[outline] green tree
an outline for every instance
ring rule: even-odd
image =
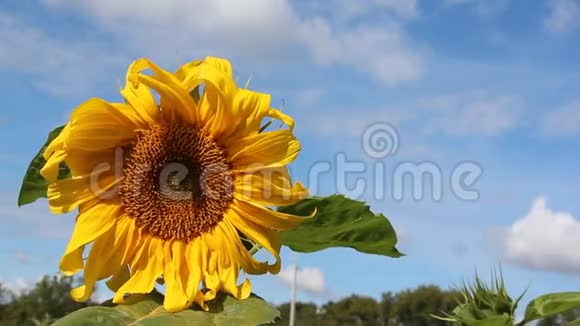
[[[329,302],[322,307],[321,321],[319,325],[324,326],[355,325],[380,325],[380,307],[378,302],[374,298],[364,296],[352,295],[352,296],[344,298],[336,302]]]
[[[319,325],[319,318],[317,314],[317,306],[313,303],[303,303],[297,302],[295,309],[295,325],[302,326],[314,326]],[[284,326],[289,325],[290,305],[288,302],[277,307],[281,314],[281,318],[276,321],[275,324],[276,325]]]
[[[397,293],[393,300],[392,296],[383,296],[383,301],[386,298],[394,303],[382,303],[383,307],[391,305],[389,309],[390,313],[383,321],[384,325],[426,326],[435,325],[446,325],[447,323],[433,318],[430,314],[439,314],[452,311],[457,305],[460,296],[459,292],[453,291],[444,291],[437,286],[431,285],[424,285],[412,290],[407,290]]]
[[[71,312],[87,306],[94,303],[90,301],[83,303],[74,302],[69,294],[74,282],[73,278],[56,276],[51,277],[46,276],[36,283],[34,288],[17,296],[13,295],[9,302],[4,307],[0,319],[0,325],[5,326],[13,326],[11,325],[26,326],[45,325],[56,319],[60,318]]]

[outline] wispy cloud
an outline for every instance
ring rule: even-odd
[[[0,12],[0,71],[17,72],[29,77],[36,87],[54,94],[63,95],[68,95],[86,91],[94,85],[104,81],[113,82],[117,80],[122,66],[127,64],[128,60],[109,46],[105,44],[94,43],[86,40],[73,40],[65,41],[19,17]]]
[[[511,94],[495,94],[485,90],[475,90],[471,91],[443,95],[427,99],[420,100],[418,104],[420,108],[427,109],[427,113],[431,115],[430,121],[426,128],[427,133],[440,132],[450,135],[462,136],[466,135],[485,136],[496,136],[511,130],[517,126],[523,113],[523,100],[520,96]]]
[[[419,78],[423,70],[422,57],[405,32],[403,26],[405,18],[416,16],[417,10],[416,1],[388,0],[365,2],[347,15],[356,16],[370,14],[376,8],[394,13],[385,23],[367,24],[360,23],[348,24],[332,19],[338,10],[343,13],[350,9],[324,2],[317,5],[331,16],[314,15],[310,12],[298,12],[294,4],[286,0],[261,0],[237,4],[228,1],[190,0],[172,0],[163,2],[130,0],[121,2],[113,0],[86,0],[82,1],[42,0],[48,8],[73,10],[82,13],[101,27],[109,31],[122,43],[134,50],[168,62],[175,62],[176,52],[200,55],[198,44],[203,44],[208,53],[229,53],[243,60],[257,60],[261,62],[276,60],[289,60],[305,50],[315,63],[322,65],[344,65],[387,84],[394,84]]]
[[[502,241],[505,258],[511,262],[528,268],[576,274],[580,274],[580,252],[573,249],[580,247],[580,221],[574,218],[570,213],[555,211],[547,207],[546,198],[536,198],[529,212],[523,217],[515,221],[509,229],[505,230],[502,235]]]
[[[553,136],[576,136],[580,135],[580,100],[576,100],[563,106],[560,108],[546,113],[541,121],[542,127],[546,135]]]
[[[445,0],[444,4],[449,7],[458,6],[468,6],[478,15],[484,17],[488,16],[492,16],[503,13],[504,11],[508,9],[512,0]]]
[[[575,0],[548,0],[548,7],[549,11],[544,21],[544,26],[547,31],[556,34],[565,34],[580,26],[580,4]]]

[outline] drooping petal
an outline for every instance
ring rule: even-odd
[[[151,69],[155,75],[150,76],[138,72],[128,78],[132,81],[139,82],[153,89],[158,92],[161,98],[161,110],[170,120],[175,122],[182,121],[191,124],[196,124],[198,119],[197,106],[190,94],[181,84],[179,80],[172,74],[156,65],[152,62],[146,59],[139,59],[137,64],[143,69]]]
[[[103,171],[111,171],[120,177],[122,176],[123,163],[123,159],[126,154],[122,148],[116,148],[96,152],[79,150],[67,150],[65,160],[66,166],[70,169],[72,176],[78,176],[94,174]]]
[[[293,118],[283,113],[279,110],[272,108],[270,108],[266,116],[276,119],[280,121],[281,121],[288,126],[290,131],[293,131],[295,122]]]
[[[238,257],[237,260],[246,273],[257,275],[258,274],[262,274],[268,271],[272,266],[265,262],[258,261],[255,257],[251,255],[242,243],[238,232],[229,220],[224,220],[219,223],[217,227],[221,227],[225,236],[224,247],[228,252],[231,257]]]
[[[269,272],[274,273],[278,273],[280,269],[280,256],[279,254],[281,246],[281,237],[278,232],[267,228],[248,220],[241,216],[235,210],[231,209],[225,213],[225,218],[239,231],[250,239],[264,248],[274,257],[275,261],[273,265],[269,266]]]
[[[262,121],[269,111],[271,98],[269,94],[266,94],[252,91],[245,89],[239,89],[231,99],[229,104],[230,110],[237,121],[232,138],[238,139],[258,134],[262,123]]]
[[[56,181],[58,177],[59,173],[60,164],[67,158],[68,154],[65,148],[65,140],[68,136],[70,128],[70,124],[66,124],[57,137],[51,141],[51,142],[44,151],[43,157],[46,161],[45,165],[41,168],[40,174],[50,183]]]
[[[134,80],[131,77],[135,74],[146,68],[147,67],[143,67],[144,62],[137,60],[132,63],[128,69],[126,76],[126,85],[121,91],[122,95],[128,103],[133,107],[143,120],[145,123],[152,125],[159,122],[160,111],[150,90],[147,86]]]
[[[69,212],[75,209],[80,205],[96,198],[103,200],[116,197],[117,193],[115,186],[120,182],[120,178],[109,171],[96,171],[95,174],[73,177],[55,182],[49,185],[47,192],[48,201],[52,212],[58,214]]]
[[[117,292],[123,284],[124,284],[130,279],[131,275],[129,268],[127,265],[122,265],[118,271],[114,274],[112,276],[109,280],[107,280],[106,284],[109,289],[114,292]]]
[[[113,252],[110,247],[110,243],[114,240],[114,228],[111,228],[101,236],[95,240],[91,247],[83,275],[84,284],[71,290],[71,295],[73,299],[80,302],[84,302],[92,295],[96,282],[107,277],[112,275],[120,266],[113,266],[108,262]]]
[[[186,250],[185,255],[186,259],[185,262],[189,271],[189,276],[186,285],[185,284],[186,294],[190,303],[199,300],[198,293],[200,288],[200,284],[202,277],[202,272],[205,267],[205,262],[201,256],[201,252],[202,248],[200,246],[199,239],[195,239],[186,245]]]
[[[228,152],[234,171],[250,172],[270,168],[278,167],[286,165],[291,162],[297,157],[301,147],[299,143],[291,132],[287,130],[279,130],[275,131],[262,133],[236,140],[228,148]]]
[[[185,288],[181,277],[180,270],[183,256],[185,255],[183,245],[179,240],[172,243],[170,242],[164,244],[164,260],[165,269],[163,273],[166,283],[166,290],[164,304],[164,308],[169,312],[173,312],[181,310],[187,306],[189,300],[185,292]]]
[[[266,226],[266,227],[277,230],[285,230],[293,228],[304,222],[306,220],[313,217],[316,213],[316,209],[309,216],[299,216],[283,213],[249,202],[241,200],[234,200],[232,207],[239,215],[251,222]]]
[[[60,269],[67,275],[72,275],[79,271],[83,266],[82,257],[82,253],[85,245],[93,241],[112,228],[115,224],[115,220],[120,211],[120,204],[113,202],[104,202],[95,204],[81,205],[80,210],[71,238],[60,263]]]
[[[124,295],[128,293],[148,293],[152,291],[155,285],[156,280],[163,273],[163,247],[161,241],[152,237],[143,239],[131,262],[131,278],[121,286],[117,291],[113,299],[113,303],[123,303]]]
[[[268,206],[284,206],[293,204],[302,199],[308,197],[308,190],[302,184],[298,182],[292,185],[290,180],[277,169],[266,169],[251,173],[242,173],[236,177],[234,187],[234,197],[241,199]]]
[[[146,124],[131,106],[123,104],[112,104],[97,98],[93,98],[83,103],[76,109],[72,113],[69,124],[68,131],[64,140],[65,146],[72,149],[78,149],[86,151],[100,151],[108,149],[115,148],[128,144],[134,139],[136,131],[147,127]]]
[[[140,229],[136,228],[134,219],[124,214],[117,218],[114,241],[111,243],[113,253],[110,263],[115,266],[122,266],[120,270],[117,271],[107,283],[107,286],[113,291],[117,291],[122,285],[128,281],[131,275],[128,266],[131,263],[131,259],[137,250],[137,246],[141,246],[141,234]]]
[[[66,159],[68,155],[66,151],[62,150],[58,150],[53,152],[49,155],[47,155],[47,160],[45,164],[41,170],[40,173],[49,183],[57,180],[59,174],[60,164]]]

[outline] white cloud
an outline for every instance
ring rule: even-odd
[[[335,33],[324,19],[319,18],[301,25],[302,37],[310,49],[316,62],[323,65],[338,64],[351,66],[357,71],[368,74],[388,85],[418,79],[422,72],[422,59],[418,53],[407,46],[404,34],[399,25],[394,24],[379,27],[371,26],[361,26],[342,33]]]
[[[12,293],[16,295],[19,295],[32,288],[33,288],[37,281],[32,280],[21,277],[17,277],[17,278],[11,281],[4,280],[0,278],[0,283],[3,287],[7,289]]]
[[[559,34],[566,33],[579,26],[580,16],[580,4],[575,0],[549,0],[548,4],[549,10],[548,16],[544,19],[544,26],[546,30],[552,33]]]
[[[306,292],[317,295],[324,295],[328,293],[325,282],[325,278],[323,272],[319,268],[307,267],[305,268],[299,268],[297,272],[296,279],[296,284],[297,290],[305,291]],[[281,270],[277,277],[282,283],[290,287],[292,286],[293,278],[293,266]]]
[[[115,73],[121,71],[120,67],[129,63],[127,59],[101,44],[84,41],[66,41],[32,25],[28,22],[16,17],[0,12],[0,70],[23,73],[34,80],[33,84],[37,87],[51,93],[62,94],[74,94],[84,91],[98,83],[104,81],[113,82],[123,75]]]
[[[467,6],[471,7],[474,12],[478,15],[483,17],[488,16],[492,16],[500,14],[504,12],[508,9],[510,5],[512,0],[444,0],[444,5],[449,7],[458,6]]]
[[[402,122],[414,119],[417,113],[408,110],[396,107],[390,108],[383,108],[371,110],[369,109],[334,110],[331,112],[306,112],[302,121],[301,125],[296,127],[308,133],[320,136],[341,137],[354,137],[361,138],[366,128],[379,121],[387,122],[395,127]]]
[[[306,50],[316,63],[324,65],[344,65],[371,76],[387,84],[393,84],[419,78],[423,69],[422,58],[413,46],[401,27],[401,19],[417,16],[416,1],[390,0],[374,0],[350,9],[322,2],[318,6],[321,11],[332,12],[331,16],[350,10],[349,16],[363,15],[379,9],[392,13],[385,24],[371,26],[346,24],[326,16],[314,15],[310,12],[301,13],[287,0],[256,0],[248,2],[197,0],[170,0],[162,2],[154,0],[130,0],[126,1],[102,0],[69,1],[65,0],[43,0],[44,4],[54,9],[62,8],[76,10],[91,18],[97,25],[113,34],[121,43],[129,45],[135,52],[144,53],[158,60],[176,62],[176,50],[189,56],[221,53],[225,56],[256,60],[260,62],[275,60],[282,62],[295,59],[298,50]]]
[[[473,91],[444,95],[428,99],[420,100],[417,105],[424,109],[428,109],[427,113],[431,115],[431,120],[426,129],[428,133],[439,131],[452,135],[456,135],[461,136],[466,135],[495,136],[506,132],[516,127],[520,120],[522,113],[523,100],[518,95],[497,95],[484,90],[475,90]]]
[[[506,259],[511,262],[528,268],[579,274],[580,270],[580,252],[576,249],[580,247],[580,221],[574,218],[570,213],[554,211],[548,208],[544,198],[537,198],[526,216],[516,221],[503,235],[503,243]]]
[[[375,13],[386,14],[393,17],[403,19],[413,19],[419,17],[419,9],[416,0],[371,0],[361,1],[339,0],[328,0],[324,1],[314,1],[294,2],[300,10],[318,15],[322,15],[330,17],[334,21],[343,23],[347,23],[366,15],[370,13]]]
[[[542,121],[542,128],[547,135],[554,136],[575,136],[580,135],[580,100],[576,100],[558,109],[545,114]]]

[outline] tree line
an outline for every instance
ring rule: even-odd
[[[451,325],[451,323],[434,319],[431,315],[437,315],[441,316],[452,311],[463,299],[460,292],[453,290],[445,290],[433,285],[423,285],[412,289],[404,290],[396,293],[388,292],[382,294],[380,300],[368,296],[352,295],[336,301],[330,301],[321,305],[310,303],[300,302],[296,303],[296,326],[340,326],[347,325],[412,326]],[[30,289],[14,293],[0,283],[0,326],[40,326],[49,325],[56,320],[78,309],[97,304],[93,299],[83,303],[74,302],[68,293],[79,282],[71,277],[45,276]],[[580,309],[575,309],[559,315],[540,321],[538,326],[551,326],[566,325],[566,321],[570,321],[580,317]],[[275,325],[288,325],[290,306],[288,302],[277,306],[281,313],[281,318],[276,321]]]

